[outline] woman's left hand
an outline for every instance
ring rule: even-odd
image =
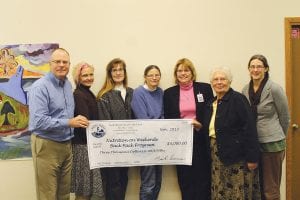
[[[192,124],[195,130],[198,131],[202,128],[202,124],[198,121],[195,119],[193,119],[192,122]]]
[[[251,171],[255,170],[257,168],[258,164],[256,163],[252,163],[248,162],[247,165],[248,169]]]

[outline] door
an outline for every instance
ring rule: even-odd
[[[300,58],[300,16],[295,18],[285,18],[285,41],[286,63],[286,90],[288,98],[291,116],[291,124],[288,135],[287,140],[287,145],[286,164],[287,168],[286,173],[286,188],[287,200],[291,200],[300,199],[300,188],[299,190],[300,182],[300,120]]]

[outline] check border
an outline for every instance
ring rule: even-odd
[[[147,119],[143,120],[137,119],[139,120],[92,120],[87,130],[87,142],[90,166],[91,169],[106,167],[114,167],[158,165],[192,165],[193,134],[193,127],[191,124],[192,120],[188,119]]]

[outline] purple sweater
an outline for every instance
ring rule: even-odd
[[[133,111],[136,118],[139,119],[158,119],[163,118],[163,91],[159,86],[156,90],[152,91],[148,90],[142,86],[139,86],[139,87],[135,89],[133,93],[133,97],[131,103],[131,107]]]

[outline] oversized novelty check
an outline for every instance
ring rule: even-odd
[[[108,167],[134,166],[157,165],[192,165],[193,129],[191,124],[191,120],[183,119],[157,119],[152,120],[100,120],[90,121],[89,127],[87,129],[87,140],[90,169]]]

